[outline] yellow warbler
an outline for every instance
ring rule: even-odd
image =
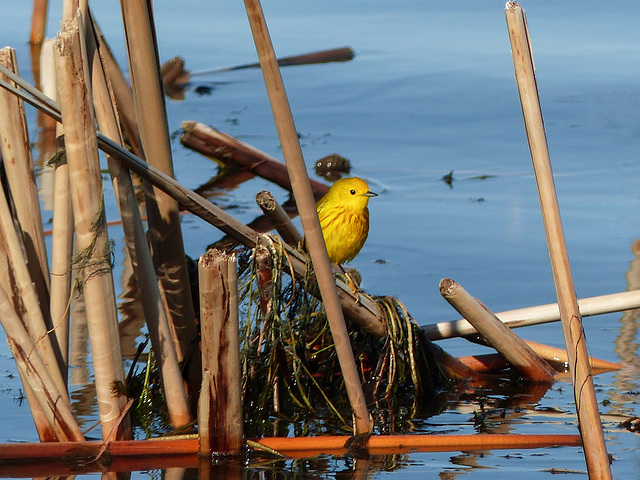
[[[367,239],[369,227],[369,215],[368,206],[369,198],[377,195],[369,190],[368,184],[362,179],[354,177],[337,180],[329,190],[317,203],[317,210],[329,258],[332,264],[336,265],[351,261],[359,252]]]

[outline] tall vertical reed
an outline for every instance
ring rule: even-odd
[[[511,45],[517,86],[519,91],[524,120],[538,188],[549,254],[572,377],[580,432],[582,438],[589,477],[593,479],[608,479],[612,478],[593,381],[590,368],[585,335],[575,293],[555,189],[539,97],[530,40],[524,12],[520,5],[510,1],[506,7],[506,18]]]
[[[130,172],[109,154],[107,160],[120,212],[127,248],[140,294],[141,301],[156,361],[161,375],[170,423],[176,428],[185,426],[191,422],[190,410],[166,312],[158,284],[133,185]],[[97,121],[102,133],[119,144],[123,143],[116,115],[112,101],[112,95],[91,22],[87,36],[88,54],[92,72],[92,89]]]
[[[148,0],[122,0],[121,4],[129,59],[131,81],[134,92],[135,111],[144,155],[148,162],[166,174],[173,177],[174,173],[162,85],[159,75],[160,70],[151,8]],[[146,201],[150,238],[156,270],[161,282],[171,321],[177,336],[176,351],[181,362],[193,355],[197,347],[195,317],[190,291],[180,223],[178,202],[159,189],[149,186]],[[195,393],[199,388],[200,369],[198,356],[194,356],[188,364],[193,370],[188,373]]]
[[[131,436],[128,421],[118,426],[118,419],[127,403],[124,391],[124,372],[120,347],[113,279],[110,262],[111,254],[105,219],[102,183],[97,147],[94,112],[90,100],[86,52],[83,44],[84,34],[81,15],[77,14],[72,21],[65,24],[59,34],[56,43],[62,119],[65,130],[65,141],[74,214],[77,248],[78,252],[75,266],[85,295],[88,323],[103,439],[107,439],[112,431],[117,428],[117,438],[127,438]]]
[[[325,307],[352,410],[354,417],[354,430],[357,435],[370,431],[369,417],[360,379],[357,369],[335,283],[315,206],[315,202],[289,104],[273,47],[259,0],[245,0],[245,6],[253,35],[283,152],[314,268]]]

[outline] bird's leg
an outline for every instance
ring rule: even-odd
[[[342,273],[338,276],[342,277],[349,286],[356,297],[356,303],[360,302],[359,301],[359,294],[362,290],[359,285],[359,283],[361,280],[359,273],[354,269],[349,269],[348,273],[341,264],[336,265],[339,267]]]

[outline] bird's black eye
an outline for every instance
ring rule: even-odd
[[[353,195],[357,194],[356,193],[356,191],[352,189],[351,191],[350,189],[350,194]]]

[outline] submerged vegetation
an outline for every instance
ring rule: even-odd
[[[288,267],[286,253],[277,237],[263,236],[264,242],[254,249],[243,249],[238,257],[242,385],[245,432],[249,437],[285,435],[291,430],[296,436],[312,434],[347,434],[351,432],[351,410],[323,304],[312,292],[318,292],[311,271],[303,279],[285,274]],[[427,347],[428,340],[399,300],[385,296],[374,298],[384,313],[389,334],[385,339],[376,338],[350,323],[349,333],[367,402],[371,407],[373,431],[379,433],[405,433],[412,429],[411,421],[418,413],[422,418],[440,412],[451,382],[442,371]],[[161,384],[151,354],[145,366],[130,376],[130,382],[137,387],[129,392],[138,399],[135,406],[137,423],[148,435],[168,429]]]

